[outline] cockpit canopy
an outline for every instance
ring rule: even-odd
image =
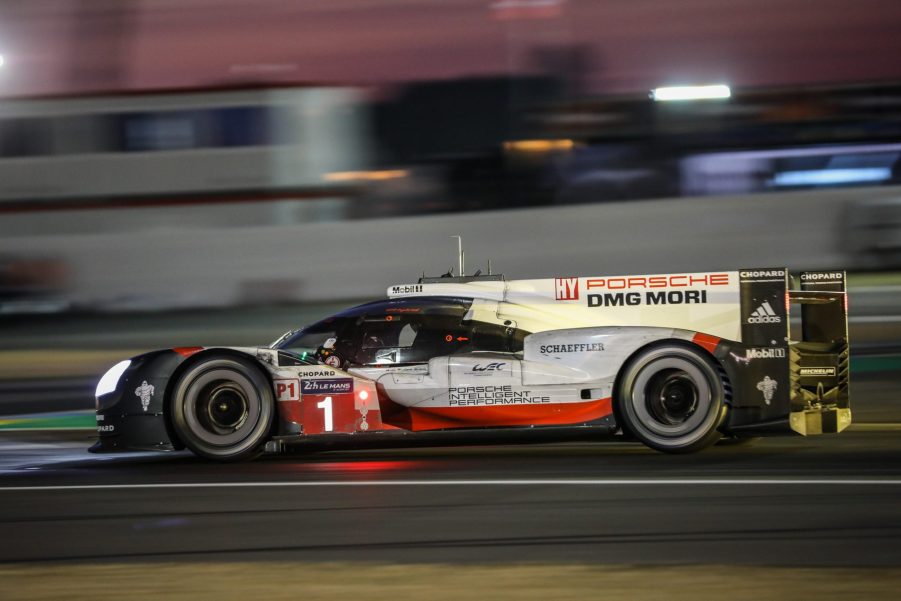
[[[351,308],[293,333],[277,341],[272,347],[302,355],[312,355],[328,340],[334,338],[334,351],[346,364],[354,366],[424,363],[433,357],[475,351],[515,352],[521,350],[526,333],[504,325],[465,320],[472,300],[444,297],[420,297],[377,301]]]

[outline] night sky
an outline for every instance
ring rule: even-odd
[[[209,86],[254,81],[378,84],[423,79],[535,70],[537,49],[577,48],[583,89],[591,93],[638,92],[665,83],[725,82],[741,87],[901,79],[901,0],[570,0],[562,3],[554,17],[502,20],[493,0],[94,0],[6,0],[0,3],[0,51],[7,61],[0,75],[0,94],[10,96],[100,90]]]

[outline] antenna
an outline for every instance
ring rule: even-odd
[[[464,265],[464,252],[462,246],[462,236],[458,235],[450,236],[450,238],[457,238],[458,243],[459,275],[461,277],[465,276]]]
[[[488,268],[487,266],[489,276],[492,275],[491,262],[490,257],[488,260]]]

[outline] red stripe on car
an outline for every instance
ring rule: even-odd
[[[181,355],[186,358],[202,350],[205,347],[178,347],[171,349],[175,352]]]
[[[712,354],[714,353],[717,346],[721,340],[721,338],[701,333],[696,333],[692,339],[692,342],[704,348]]]
[[[568,425],[579,424],[596,420],[612,414],[612,399],[606,398],[574,403],[555,403],[535,405],[514,405],[471,407],[405,407],[380,397],[381,415],[383,423],[414,431],[467,427],[548,425]]]

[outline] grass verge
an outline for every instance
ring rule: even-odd
[[[209,563],[179,563],[78,565],[0,565],[0,580],[3,584],[3,599],[36,601],[49,600],[94,600],[112,595],[135,600],[203,600],[286,599],[312,601],[330,599],[447,601],[476,598],[480,601],[501,600],[642,600],[695,601],[702,599],[726,599],[740,601],[817,599],[826,600],[896,599],[901,586],[901,568],[786,568],[739,566],[610,566],[535,564],[515,565],[466,565],[261,562]]]

